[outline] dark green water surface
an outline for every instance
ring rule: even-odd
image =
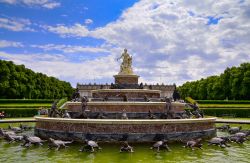
[[[133,144],[135,152],[133,153],[119,153],[120,144],[100,144],[102,150],[93,153],[81,152],[78,151],[82,145],[78,143],[71,144],[68,148],[57,151],[55,149],[49,150],[46,142],[43,146],[33,146],[29,148],[22,147],[20,143],[16,143],[8,144],[5,140],[1,139],[0,142],[0,163],[5,163],[12,162],[16,163],[21,162],[49,162],[74,163],[76,162],[93,163],[153,163],[176,162],[187,163],[193,162],[198,163],[233,163],[250,162],[250,140],[242,144],[231,143],[231,147],[223,148],[216,146],[208,146],[206,141],[202,142],[204,143],[203,150],[197,149],[193,151],[190,149],[182,148],[183,144],[179,143],[168,144],[172,151],[170,152],[166,151],[162,151],[158,153],[150,149],[151,144]],[[242,125],[244,129],[250,129],[250,125]],[[0,127],[6,128],[6,124],[0,124]],[[218,132],[219,136],[227,134],[222,132]],[[34,131],[30,131],[25,134],[32,134]]]

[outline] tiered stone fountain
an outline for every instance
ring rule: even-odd
[[[160,96],[160,91],[158,90],[142,89],[138,83],[139,76],[134,74],[132,68],[132,58],[125,49],[121,57],[123,60],[118,75],[114,75],[115,83],[110,89],[101,89],[92,91],[92,97],[89,97],[89,101],[83,110],[81,102],[66,102],[63,107],[67,109],[72,115],[79,113],[84,112],[88,115],[89,119],[56,118],[36,117],[37,123],[36,121],[35,135],[45,138],[51,137],[57,139],[67,139],[79,141],[86,139],[90,139],[105,142],[115,142],[125,140],[132,142],[147,142],[156,141],[162,139],[172,140],[189,139],[200,137],[205,138],[213,137],[216,133],[215,124],[215,118],[183,119],[163,119],[161,115],[166,114],[166,103]],[[175,102],[171,102],[171,109],[174,114],[181,114],[185,108],[185,103]],[[157,119],[148,119],[148,113],[150,111]],[[105,119],[96,119],[100,113],[105,116]],[[127,114],[128,119],[121,119],[123,113]]]

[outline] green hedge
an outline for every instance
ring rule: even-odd
[[[197,103],[202,104],[250,104],[250,100],[227,100],[229,101],[223,100],[197,100],[196,99]]]
[[[7,108],[9,109],[5,108],[7,109],[0,109],[0,111],[4,111],[5,113],[5,117],[10,117],[8,118],[12,117],[10,118],[15,117],[32,117],[38,114],[38,110],[37,108],[35,109],[36,108],[31,109],[23,108]]]
[[[250,117],[250,109],[240,109],[242,108],[234,109],[230,109],[226,108],[228,109],[220,108],[215,108],[211,109],[201,109],[203,110],[205,115],[214,116],[220,117],[225,116],[241,117],[242,118]]]
[[[226,108],[224,109],[229,108],[248,108],[246,109],[250,108],[250,105],[248,104],[210,104],[212,105],[208,104],[200,104],[199,107],[202,108],[206,109],[207,108]]]
[[[53,103],[54,100],[52,99],[0,99],[0,104],[3,103]]]
[[[192,104],[196,103],[198,102],[190,97],[186,97],[185,100],[186,101]]]
[[[57,104],[57,107],[60,108],[64,103],[68,101],[68,98],[66,97],[61,99],[60,99]]]
[[[3,106],[5,105],[0,105],[0,109],[4,109],[7,108],[5,109],[12,108],[28,108],[26,109],[30,108],[34,108],[47,107],[51,107],[51,105],[11,105]]]

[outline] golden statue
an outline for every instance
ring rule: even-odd
[[[118,60],[122,58],[123,60],[120,67],[120,72],[117,74],[122,75],[130,75],[134,74],[132,68],[132,56],[127,53],[127,49],[124,49],[124,51],[121,56],[116,60]]]

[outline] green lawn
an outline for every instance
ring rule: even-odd
[[[210,109],[208,110],[217,109],[222,109],[220,110],[224,109],[235,110],[239,109],[238,110],[240,109],[241,110],[250,110],[250,108],[240,108],[232,107],[234,108],[230,107],[232,108],[228,107],[222,107],[218,108],[212,107],[205,108],[206,107],[202,108],[200,108],[204,110],[205,109]]]
[[[250,104],[250,100],[195,100],[197,103],[202,104]]]
[[[0,108],[31,108],[46,107],[50,107],[51,105],[51,103],[7,103],[1,104],[0,102]]]
[[[8,108],[0,108],[0,112],[2,110],[17,110],[15,109],[20,110],[32,110],[30,109],[35,110],[33,109],[37,110],[41,108],[39,107],[12,107]],[[47,108],[48,108],[48,107],[47,106]]]
[[[39,109],[43,108],[50,109],[52,104],[54,100],[52,99],[0,99],[0,111],[4,111],[6,117],[28,117],[32,116],[37,115]],[[57,103],[59,104],[63,104],[66,100],[67,102],[67,98],[63,98]]]
[[[4,111],[6,117],[28,117],[32,116],[37,115],[38,111],[38,109],[43,108],[50,108],[51,106],[51,101],[47,100],[24,100],[12,99],[8,100],[4,99],[1,99],[0,102],[0,111]]]
[[[218,119],[222,119],[235,120],[250,120],[250,118],[243,118],[235,117],[237,118],[227,117],[218,117]]]
[[[199,104],[199,107],[202,108],[250,108],[250,104]]]
[[[15,120],[28,119],[34,119],[34,117],[17,117],[15,118],[5,118],[2,120]]]
[[[4,103],[6,104],[0,104],[0,106],[43,106],[43,105],[47,106],[51,106],[51,103],[6,103],[8,104]]]

